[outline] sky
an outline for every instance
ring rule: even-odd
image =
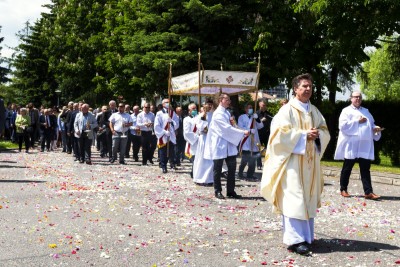
[[[28,21],[33,24],[40,16],[41,12],[45,12],[48,10],[41,5],[48,4],[52,1],[48,0],[0,0],[0,24],[1,28],[0,37],[4,37],[3,41],[0,45],[2,48],[1,52],[1,56],[6,57],[11,57],[13,51],[9,47],[16,47],[18,44],[18,38],[16,37],[16,33],[25,27],[25,23]]]

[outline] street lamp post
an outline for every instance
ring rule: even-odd
[[[61,91],[60,89],[56,89],[55,92],[56,93],[58,98],[57,99],[57,107],[59,107],[59,98]]]

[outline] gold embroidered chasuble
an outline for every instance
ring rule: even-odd
[[[320,160],[330,139],[329,131],[328,131],[325,120],[317,108],[309,103],[308,113],[302,108],[297,100],[291,99],[287,105],[283,106],[273,120],[271,127],[271,132],[266,153],[261,184],[261,195],[273,205],[273,211],[278,214],[282,214],[287,217],[303,220],[307,220],[316,216],[316,210],[321,206],[321,196],[324,184],[320,166]],[[320,144],[320,152],[318,152],[316,142],[311,140],[306,140],[306,131],[313,127],[319,130]],[[292,153],[297,144],[302,137],[305,143],[305,155]]]

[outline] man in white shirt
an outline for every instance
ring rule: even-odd
[[[150,103],[145,103],[143,106],[143,111],[138,114],[137,118],[136,127],[140,127],[139,128],[141,135],[142,158],[142,166],[146,166],[148,162],[154,165],[153,160],[153,155],[151,147],[153,141],[154,133],[153,129],[155,116],[150,110]]]
[[[237,146],[242,139],[243,135],[249,135],[249,131],[236,128],[231,125],[230,120],[230,114],[227,110],[230,104],[230,97],[226,94],[222,93],[219,97],[219,106],[214,112],[208,129],[204,153],[204,158],[207,159],[213,160],[214,165],[213,169],[214,177],[214,182],[215,198],[222,199],[226,198],[222,195],[221,176],[223,161],[225,160],[228,169],[227,186],[227,196],[231,198],[241,198],[241,196],[235,193],[235,181],[236,159],[238,153]]]
[[[89,112],[89,105],[84,103],[81,107],[81,111],[76,116],[74,122],[74,134],[77,139],[78,137],[78,145],[79,151],[80,163],[86,162],[87,164],[91,165],[91,147],[93,136],[93,129],[98,126],[95,116]]]
[[[365,199],[377,200],[380,196],[374,194],[371,181],[370,168],[371,163],[374,159],[374,140],[377,141],[381,138],[381,132],[382,128],[374,124],[374,118],[366,108],[361,107],[362,97],[361,93],[357,91],[353,91],[350,98],[351,105],[343,109],[339,118],[339,130],[340,130],[336,149],[334,159],[339,160],[344,160],[340,180],[340,189],[342,197],[350,197],[348,190],[349,178],[353,167],[356,162],[359,163],[361,178],[365,195]]]
[[[160,165],[162,169],[163,173],[167,173],[167,163],[169,159],[171,169],[175,169],[175,162],[174,162],[176,139],[175,131],[179,128],[179,121],[178,117],[171,106],[170,107],[169,99],[164,99],[162,102],[163,108],[157,112],[155,119],[154,126],[154,130],[158,140],[157,144],[159,149],[160,155]]]
[[[117,158],[117,154],[119,150],[119,163],[125,165],[126,163],[124,159],[126,148],[129,127],[132,126],[132,119],[130,115],[124,111],[125,107],[123,103],[118,104],[118,112],[112,114],[110,118],[109,117],[109,122],[110,130],[112,134],[112,158],[109,162],[114,163]]]
[[[238,128],[249,130],[251,134],[247,137],[243,138],[239,146],[239,150],[241,153],[241,162],[239,166],[238,174],[239,178],[243,178],[243,174],[244,168],[248,165],[247,173],[246,178],[250,180],[258,179],[254,175],[256,164],[256,153],[259,157],[259,147],[256,145],[260,143],[258,132],[259,129],[263,128],[263,124],[255,113],[251,104],[245,104],[245,113],[238,117]]]
[[[133,108],[133,113],[131,114],[128,112],[127,111],[126,104],[125,109],[125,113],[126,113],[130,114],[130,115],[132,119],[132,125],[130,128],[129,132],[129,136],[126,148],[126,153],[124,157],[129,158],[129,152],[131,143],[132,145],[132,155],[134,159],[135,162],[138,162],[138,155],[141,145],[141,135],[140,128],[137,124],[137,118],[139,114],[139,106],[135,105]]]

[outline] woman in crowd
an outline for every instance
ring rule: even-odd
[[[16,131],[19,148],[19,152],[21,152],[22,148],[22,143],[24,140],[26,152],[27,154],[29,151],[29,133],[30,127],[31,121],[30,123],[30,118],[27,114],[27,110],[26,108],[22,108],[21,107],[20,112],[17,116],[15,121]]]

